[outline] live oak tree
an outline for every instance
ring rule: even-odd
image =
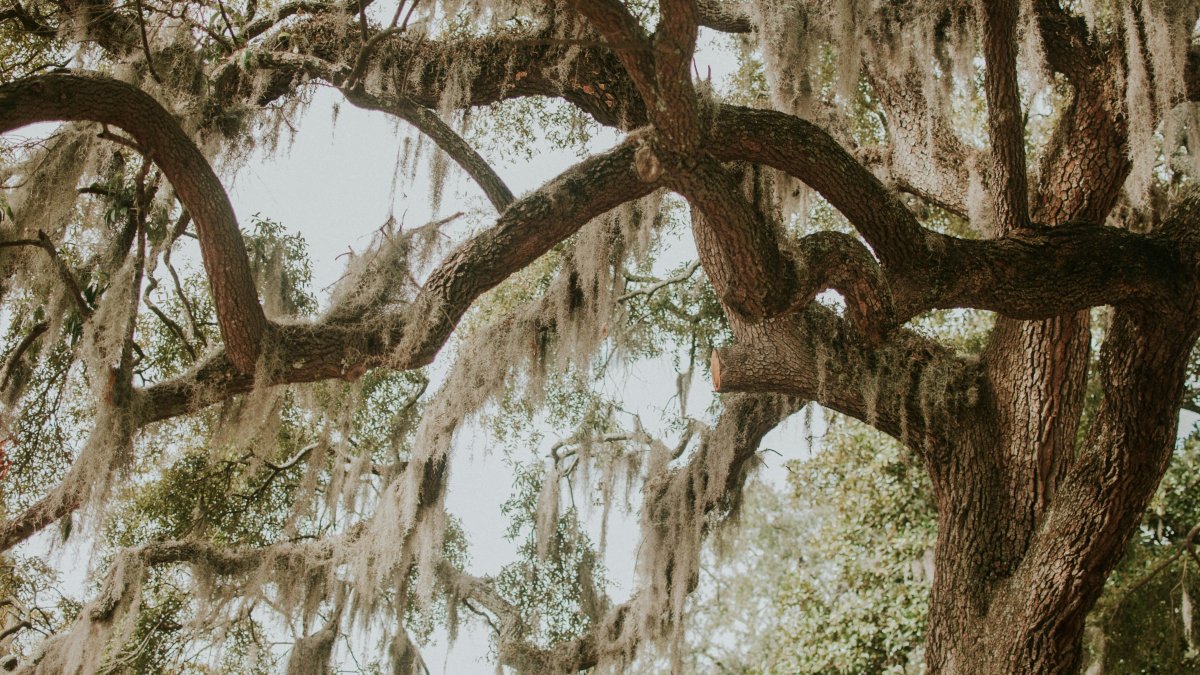
[[[922,662],[928,593],[933,570],[934,510],[927,479],[896,443],[843,418],[835,418],[821,436],[821,450],[809,458],[790,460],[786,485],[778,487],[754,481],[747,486],[738,527],[726,530],[704,560],[702,578],[687,615],[688,671],[699,673],[906,673]],[[1194,429],[1178,450],[1142,522],[1086,622],[1084,673],[1180,673],[1193,671],[1199,659],[1194,604],[1200,588],[1196,573],[1197,433]]]
[[[1191,187],[1198,131],[1190,101],[1200,96],[1200,54],[1192,43],[1200,2],[970,2],[621,0],[348,2],[259,3],[38,0],[4,8],[0,132],[43,121],[67,122],[50,142],[6,149],[0,280],[10,337],[2,372],[9,471],[37,477],[6,501],[0,543],[8,551],[41,530],[122,499],[157,519],[151,535],[112,533],[118,544],[97,593],[19,666],[46,672],[127,668],[145,653],[125,643],[173,624],[142,606],[189,605],[194,625],[223,625],[232,654],[262,641],[245,617],[264,606],[299,623],[289,669],[314,672],[350,630],[382,620],[395,669],[420,667],[410,631],[437,607],[452,625],[460,607],[489,617],[500,663],[532,673],[622,667],[646,644],[663,644],[679,668],[683,609],[698,580],[702,540],[735,509],[762,436],[810,401],[859,419],[900,441],[928,474],[938,519],[924,661],[933,673],[1071,672],[1080,666],[1084,623],[1169,465],[1197,330],[1200,196]],[[495,212],[494,223],[445,251],[438,223],[414,230],[383,229],[316,316],[306,314],[293,253],[278,228],[242,233],[212,162],[235,163],[320,85],[336,88],[348,103],[408,122],[476,182]],[[688,423],[667,443],[636,427],[616,430],[611,406],[579,417],[580,431],[553,446],[534,505],[534,560],[572,560],[576,621],[538,627],[520,593],[462,571],[460,535],[444,510],[455,430],[501,397],[541,406],[539,393],[587,373],[599,353],[631,356],[654,339],[628,319],[641,308],[695,352],[712,346],[711,379],[722,396],[719,418],[706,428]],[[531,122],[585,115],[622,139],[519,198],[462,134],[466,114],[487,118],[503,102],[537,97],[560,106],[525,108]],[[575,536],[559,495],[564,482],[593,483],[606,502],[622,470],[641,492],[641,590],[613,606],[589,572],[591,543]],[[701,30],[734,35],[765,68],[762,97],[740,102],[717,92],[692,61]],[[667,277],[644,275],[653,243],[668,232],[663,193],[683,199],[710,300],[693,283],[694,265]],[[960,308],[996,313],[981,351],[969,353],[905,326],[930,311]],[[466,327],[438,393],[427,395],[421,368],[437,359],[474,303],[502,282],[509,296]],[[180,278],[169,256],[188,236],[196,238],[206,273],[201,281]],[[804,225],[817,197],[845,218],[850,230],[811,230]],[[694,307],[651,305],[684,283]],[[1099,402],[1084,416],[1089,377],[1098,384]],[[814,301],[827,290],[842,297],[838,307]],[[37,620],[22,614],[7,639]],[[1094,326],[1089,309],[1110,308]]]

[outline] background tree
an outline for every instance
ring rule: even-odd
[[[700,576],[703,538],[737,508],[761,438],[810,400],[892,435],[927,473],[938,524],[923,658],[932,672],[1064,672],[1080,667],[1085,623],[1170,462],[1198,324],[1192,99],[1200,95],[1192,42],[1200,2],[750,2],[601,0],[371,3],[35,2],[4,9],[0,132],[47,120],[67,122],[50,140],[6,149],[0,280],[8,331],[3,376],[10,471],[0,543],[6,551],[48,526],[107,507],[114,550],[94,596],[38,615],[48,640],[21,650],[25,667],[48,672],[133,668],[160,632],[200,625],[221,656],[263,664],[254,651],[268,613],[297,635],[287,668],[310,673],[346,647],[351,629],[381,619],[389,661],[400,671],[421,666],[414,640],[435,619],[454,625],[460,605],[486,615],[495,628],[497,660],[520,670],[552,672],[626,663],[655,642],[682,668],[684,607]],[[289,121],[316,84],[334,86],[350,104],[402,118],[437,145],[430,198],[438,205],[446,157],[474,179],[497,213],[494,224],[446,247],[446,221],[407,231],[385,226],[316,315],[304,289],[298,245],[267,221],[242,233],[211,161],[234,162]],[[476,413],[541,408],[615,359],[645,356],[672,344],[689,373],[708,347],[721,410],[706,426],[681,418],[659,438],[594,392],[579,392],[575,430],[550,449],[532,512],[514,501],[513,515],[536,522],[530,553],[575,595],[535,612],[518,571],[500,584],[463,573],[461,538],[444,508],[453,436]],[[560,138],[582,142],[580,113],[622,137],[519,199],[463,136],[464,113],[559,127]],[[641,589],[621,604],[607,600],[563,494],[612,496],[618,475],[641,493]],[[737,35],[766,71],[735,96],[717,93],[692,65],[700,28]],[[955,307],[996,312],[995,323],[976,352],[913,329],[919,316]],[[681,218],[659,217],[681,197],[699,264],[655,275],[654,256]],[[181,278],[169,256],[194,236],[205,267],[203,278]],[[455,334],[454,360],[430,396],[422,372]],[[807,216],[820,207],[835,210],[847,228],[811,230]],[[1085,416],[1089,378],[1097,384],[1095,410]],[[495,111],[506,102],[535,97],[543,102]],[[813,300],[826,290],[842,298],[834,307]],[[121,530],[125,513],[151,526]],[[13,625],[35,624],[25,602]],[[479,296],[502,284],[466,321]],[[1090,308],[1111,307],[1095,325]]]

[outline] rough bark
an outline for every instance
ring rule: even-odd
[[[1084,623],[1170,460],[1189,351],[1200,333],[1200,196],[1189,192],[1155,232],[1138,233],[1105,225],[1130,171],[1127,103],[1121,91],[1128,70],[1117,38],[1089,35],[1082,21],[1051,0],[1031,2],[1050,68],[1063,77],[1066,99],[1033,179],[1027,169],[1017,73],[1018,2],[982,2],[971,12],[982,28],[989,145],[971,151],[916,84],[917,72],[899,76],[868,59],[867,76],[886,116],[885,183],[822,127],[792,114],[719,103],[692,83],[692,60],[700,27],[750,34],[754,24],[730,2],[662,0],[657,28],[646,30],[624,2],[608,0],[558,5],[571,32],[520,29],[479,37],[430,41],[355,23],[343,6],[295,2],[217,42],[225,62],[214,69],[209,112],[246,100],[261,106],[294,95],[305,76],[339,87],[350,103],[407,119],[459,162],[500,212],[496,225],[450,251],[408,303],[335,309],[314,322],[271,326],[261,312],[234,216],[218,179],[176,120],[139,88],[98,77],[55,73],[0,86],[0,132],[39,120],[91,120],[122,127],[163,170],[195,220],[225,344],[182,376],[135,390],[127,410],[133,427],[187,414],[263,385],[357,377],[370,368],[416,369],[434,359],[474,300],[609,210],[665,186],[688,200],[699,259],[726,313],[735,342],[712,353],[716,390],[757,394],[729,397],[716,433],[735,440],[723,455],[708,445],[645,492],[647,514],[674,507],[662,495],[689,489],[689,507],[704,516],[737,505],[746,466],[763,434],[807,399],[858,418],[900,439],[924,464],[932,481],[940,521],[925,659],[932,673],[1067,673],[1079,668]],[[524,96],[557,96],[628,136],[612,150],[585,160],[540,189],[515,200],[499,175],[437,115],[456,60],[472,60],[470,92],[453,104],[467,108]],[[856,234],[819,233],[795,238],[785,231],[758,176],[767,167],[803,181],[846,217]],[[584,668],[602,662],[642,597],[638,595],[579,640],[549,648],[503,643],[501,661],[534,670]],[[968,307],[1000,314],[981,356],[966,357],[902,326],[921,312]],[[132,553],[151,565],[190,561],[227,575],[247,573],[269,558],[286,568],[287,549],[228,550],[190,542],[160,542]],[[970,181],[987,185],[990,228],[981,240],[948,236],[926,228],[893,187],[967,217]],[[0,526],[0,550],[7,549],[79,506],[81,491],[70,474],[44,501]],[[1090,309],[1113,308],[1098,366],[1103,395],[1089,428],[1081,429],[1091,343]],[[123,13],[89,26],[104,49],[123,54],[142,41]],[[485,581],[443,568],[450,582],[501,620],[514,611]],[[1200,98],[1200,56],[1192,49],[1184,77],[1184,96]],[[257,86],[238,64],[249,44],[256,48]],[[51,29],[11,10],[0,15],[39,35]],[[813,301],[831,288],[847,303],[842,314]]]

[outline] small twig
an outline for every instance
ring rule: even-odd
[[[227,54],[235,51],[234,45],[224,36],[217,32],[212,30],[207,24],[192,19],[188,14],[188,6],[181,12],[172,12],[170,7],[158,7],[151,5],[152,12],[174,19],[181,21],[196,30],[204,33],[215,41],[219,43]]]
[[[77,194],[86,194],[105,197],[112,200],[122,207],[129,208],[133,206],[127,197],[116,190],[96,183],[90,185],[81,187],[76,189]]]
[[[368,28],[367,19],[365,13],[365,5],[363,0],[357,0],[359,12],[361,35],[364,46],[368,41]]]
[[[105,139],[130,148],[143,155],[148,154],[145,149],[132,139],[110,131],[106,125],[102,125],[102,131],[97,134],[97,138]]]
[[[249,495],[243,493],[239,495],[244,501],[248,502],[253,501],[260,497],[279,475],[294,467],[311,453],[316,448],[320,446],[320,443],[312,443],[299,451],[294,456],[283,463],[277,465],[267,461],[262,462],[265,466],[270,469],[272,473]]]
[[[147,31],[142,4],[142,0],[135,0],[135,6],[138,18],[141,40],[149,74],[156,83],[163,84],[163,80],[158,74],[153,65],[152,52],[148,40]]]
[[[368,37],[365,14],[362,19],[363,39],[363,45],[356,58],[352,69],[343,86],[346,89],[353,89],[361,79],[366,69],[367,61],[381,42],[389,37],[405,32],[410,19],[419,1],[415,0],[409,5],[409,10],[402,23],[398,24],[401,13],[405,6],[405,0],[400,1],[388,27],[373,36]],[[362,4],[360,0],[360,12],[362,8]]]
[[[672,459],[677,459],[682,456],[698,428],[704,425],[695,420],[689,419],[688,425],[676,447],[672,453]]]
[[[462,602],[463,606],[473,613],[480,617],[498,634],[500,633],[500,629],[493,620],[490,614],[474,607],[469,600],[463,598]]]
[[[183,345],[185,349],[194,361],[197,357],[197,353],[186,336],[180,325],[167,315],[149,298],[149,293],[157,286],[157,282],[152,277],[143,296],[143,300],[147,308],[158,317],[161,322],[178,338]]]
[[[279,465],[264,461],[264,465],[277,472],[282,472],[294,467],[298,463],[304,459],[310,452],[320,445],[317,443],[313,443],[300,450],[296,455]]]
[[[569,450],[560,454],[560,451],[564,448],[571,445],[581,445],[585,442],[589,441],[595,443],[618,443],[637,439],[629,434],[608,434],[601,437],[586,438],[578,436],[574,436],[558,441],[550,448],[549,453],[554,460],[556,465],[564,459],[571,457],[577,454],[577,450]]]
[[[224,4],[222,0],[217,0],[219,12],[227,29],[235,47],[237,44],[237,34],[227,13]]]
[[[59,255],[53,243],[43,230],[38,230],[38,239],[24,239],[0,241],[0,248],[16,246],[31,246],[43,249],[52,256],[57,266],[60,276],[81,313],[85,318],[91,315],[92,309],[85,300],[73,275]]]
[[[31,623],[26,620],[22,620],[22,621],[0,632],[0,642],[1,642],[23,629],[29,629],[33,627]]]
[[[1186,552],[1190,552],[1197,536],[1200,536],[1200,523],[1191,528],[1175,552],[1155,566],[1131,587],[1121,595],[1108,613],[1109,618],[1116,616],[1121,606],[1125,600],[1139,590],[1155,577],[1171,565]]]
[[[21,25],[25,32],[44,38],[54,38],[57,33],[56,27],[45,24],[26,10],[19,1],[14,0],[13,5],[11,9],[0,12],[0,23],[9,19],[16,19]]]
[[[392,18],[388,25],[388,29],[395,28],[398,24],[399,19],[407,0],[401,0],[397,4],[397,6]]]
[[[192,335],[192,339],[199,343],[202,347],[207,347],[207,340],[205,336],[199,329],[199,323],[189,300],[184,290],[178,274],[170,260],[171,248],[168,244],[162,257],[163,263],[172,279],[175,290],[186,315]],[[177,222],[173,236],[173,241],[186,234],[186,227],[191,217],[185,210]]]
[[[691,278],[700,266],[699,261],[694,261],[685,268],[679,275],[658,281],[649,286],[626,293],[618,298],[618,302],[624,302],[634,297],[643,295],[647,297],[668,286],[686,281]]]

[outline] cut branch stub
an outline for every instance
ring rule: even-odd
[[[268,323],[259,301],[236,217],[223,186],[206,159],[173,116],[148,94],[129,84],[97,75],[77,73],[50,73],[0,85],[0,134],[37,122],[66,121],[91,121],[122,128],[147,152],[174,186],[177,196],[195,220],[203,261],[211,286],[220,330],[232,363],[243,372],[253,372]]]

